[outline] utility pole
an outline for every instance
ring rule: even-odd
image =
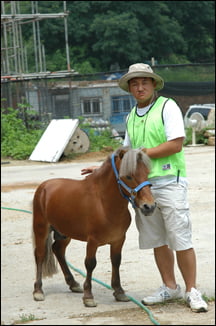
[[[71,70],[70,65],[69,47],[68,42],[68,31],[67,20],[67,16],[64,17],[65,34],[65,36],[66,50],[67,66],[67,70],[69,71]],[[64,13],[67,13],[66,8],[66,1],[63,1],[64,5]]]

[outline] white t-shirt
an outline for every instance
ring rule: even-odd
[[[167,140],[168,141],[181,137],[185,137],[185,133],[184,124],[182,116],[182,113],[178,105],[173,101],[167,101],[164,107],[163,112],[163,117],[165,132]],[[167,176],[163,177],[151,178],[150,180],[153,186],[158,188],[167,184],[174,182],[172,181],[176,182],[176,176]],[[151,104],[143,108],[137,108],[137,112],[138,116],[144,116],[148,111],[152,105],[152,102]],[[130,146],[131,148],[131,143],[127,130],[126,130],[124,139],[123,146]],[[179,177],[179,182],[183,185],[187,185],[187,181],[185,177]]]

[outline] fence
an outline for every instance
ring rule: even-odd
[[[75,118],[83,115],[87,118],[92,117],[105,120],[118,121],[120,116],[122,124],[126,114],[130,111],[133,102],[130,95],[121,90],[118,86],[117,79],[127,71],[123,71],[81,75],[65,72],[53,74],[35,74],[19,76],[3,76],[2,81],[2,108],[10,107],[17,108],[19,103],[32,108],[36,111],[40,120],[47,120],[66,117]],[[155,66],[154,71],[162,76],[165,81],[165,86],[158,94],[161,95],[174,98],[181,108],[184,115],[189,105],[196,104],[215,103],[215,83],[214,78],[215,64],[195,64],[193,65],[177,65]],[[125,109],[118,112],[118,107],[124,107]],[[89,103],[89,116],[88,113],[88,105]],[[95,102],[97,105],[95,111]],[[128,108],[125,107],[128,102]]]

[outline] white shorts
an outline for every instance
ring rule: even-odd
[[[187,187],[184,186],[178,183],[171,183],[162,188],[156,189],[151,189],[156,202],[157,206],[152,216],[144,216],[139,209],[135,209],[136,214],[135,217],[136,225],[139,232],[139,245],[140,249],[145,249],[156,248],[164,245],[168,245],[170,249],[177,251],[181,250],[185,250],[193,247],[192,242],[192,230],[189,212],[189,207],[187,199]]]

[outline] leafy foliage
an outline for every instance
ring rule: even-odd
[[[205,144],[205,146],[208,142],[208,140],[205,136],[205,133],[207,129],[208,128],[205,128],[199,131],[196,131],[196,144]],[[187,145],[193,144],[192,143],[192,128],[190,127],[188,128],[186,128],[186,136],[184,142],[185,147]]]
[[[20,111],[12,108],[8,108],[7,110],[2,110],[1,115],[1,155],[4,157],[11,157],[15,159],[24,159],[28,158],[31,153],[36,145],[42,134],[44,130],[38,129],[34,129],[33,124],[30,128],[31,119],[27,118],[27,121],[29,121],[28,128],[25,124],[24,120],[21,118],[19,118]]]
[[[88,134],[90,141],[90,151],[99,151],[105,148],[106,147],[112,148],[112,150],[114,150],[121,145],[119,141],[113,138],[111,138],[111,132],[108,130],[107,130],[100,132],[96,132],[92,129],[90,129]]]

